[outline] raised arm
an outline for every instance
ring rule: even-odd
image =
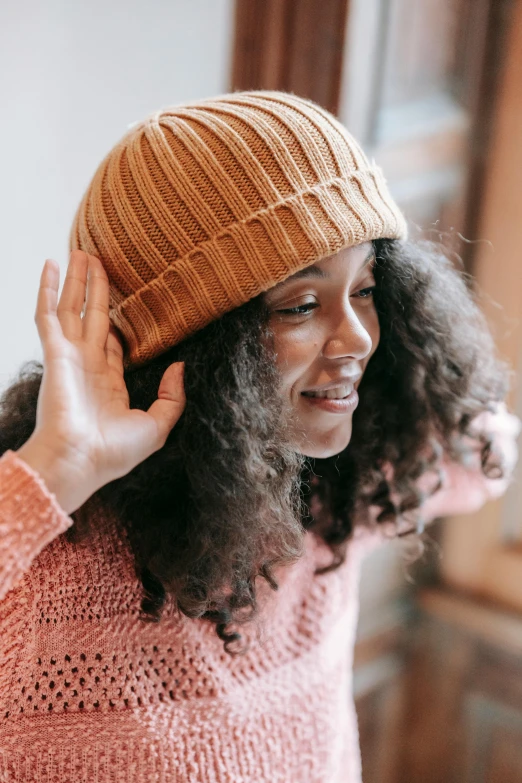
[[[18,451],[6,450],[0,461],[0,600],[12,588],[43,547],[72,524],[71,515],[101,487],[124,475],[162,446],[184,410],[183,363],[174,363],[167,368],[158,387],[158,397],[146,411],[130,408],[123,367],[123,347],[109,319],[109,285],[107,275],[99,260],[80,251],[72,252],[61,296],[58,300],[59,266],[49,259],[42,269],[35,318],[44,353],[44,371],[39,391],[35,430]]]
[[[472,513],[478,510],[488,501],[502,496],[512,480],[514,470],[518,457],[517,438],[520,432],[521,422],[517,417],[509,413],[504,404],[499,404],[496,413],[485,412],[476,418],[474,428],[477,432],[484,431],[493,436],[495,453],[499,455],[504,474],[502,478],[487,478],[481,468],[478,453],[472,465],[466,467],[448,459],[443,463],[444,475],[442,487],[425,501],[421,509],[421,516],[424,523],[428,524],[439,517]]]

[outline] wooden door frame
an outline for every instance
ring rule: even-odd
[[[232,63],[231,90],[253,90],[260,89],[285,90],[313,100],[336,115],[339,109],[346,24],[349,0],[236,0],[235,11],[235,28]]]
[[[483,185],[478,225],[481,241],[475,248],[473,270],[482,306],[491,325],[501,354],[513,367],[518,379],[522,372],[522,59],[522,0],[517,0],[514,6],[507,44],[507,52],[497,99],[497,106]],[[487,504],[478,514],[446,520],[443,534],[444,557],[441,564],[443,576],[448,583],[461,589],[491,598],[522,612],[522,511],[522,465],[518,465],[516,479],[502,499]],[[522,417],[522,391],[520,382],[516,381],[510,393],[509,405]]]

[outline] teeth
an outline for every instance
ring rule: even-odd
[[[315,392],[311,391],[303,393],[307,396],[310,396],[331,399],[341,399],[347,397],[351,393],[353,389],[353,385],[344,385],[325,391],[321,392],[317,391]]]

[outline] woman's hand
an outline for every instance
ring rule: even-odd
[[[468,467],[445,459],[443,466],[445,475],[441,489],[428,498],[422,507],[421,512],[424,522],[428,523],[439,517],[475,513],[487,502],[503,495],[512,480],[514,470],[518,460],[518,452],[517,439],[521,430],[521,422],[518,417],[508,412],[505,403],[496,403],[494,412],[487,411],[480,414],[473,420],[471,429],[477,436],[484,433],[493,438],[493,450],[500,462],[503,475],[498,478],[489,478],[483,473],[480,462],[480,453],[476,451],[475,462]]]
[[[499,482],[504,482],[506,488],[510,481],[518,460],[519,453],[517,439],[521,431],[522,422],[517,416],[509,412],[504,401],[494,404],[495,411],[485,411],[475,418],[472,423],[472,430],[479,435],[482,431],[493,437],[493,449],[500,459],[504,478],[491,480],[496,487],[492,490],[495,497],[503,491],[498,489]]]
[[[55,261],[46,261],[41,276],[35,319],[43,349],[44,369],[38,400],[36,426],[32,436],[16,454],[41,474],[62,507],[69,514],[78,508],[99,488],[124,475],[162,446],[184,410],[183,362],[172,363],[165,372],[158,389],[158,398],[147,411],[131,409],[123,374],[123,350],[116,330],[109,320],[109,282],[101,262],[95,257],[78,250],[72,252],[62,292],[58,303],[59,268]]]

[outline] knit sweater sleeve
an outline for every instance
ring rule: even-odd
[[[405,535],[418,529],[422,531],[425,526],[442,517],[448,517],[474,513],[479,510],[489,501],[501,497],[506,491],[513,479],[513,472],[518,460],[517,438],[521,430],[521,420],[508,412],[505,404],[497,404],[497,411],[480,414],[475,421],[477,432],[486,432],[493,440],[493,449],[502,467],[502,476],[497,478],[489,478],[482,469],[480,452],[477,448],[475,453],[469,456],[465,465],[454,461],[447,455],[443,456],[441,464],[442,474],[441,486],[434,491],[438,483],[438,476],[430,472],[423,474],[416,484],[427,496],[422,505],[412,513],[405,513],[397,522],[398,528],[391,522],[378,525],[376,529],[376,540],[385,541],[396,536],[397,531]],[[385,467],[385,474],[389,481],[393,478],[393,466],[388,463]],[[374,521],[382,509],[377,507],[371,507],[370,514]],[[392,492],[391,498],[394,503],[400,502],[400,497]]]
[[[497,478],[488,477],[482,469],[480,452],[477,448],[474,454],[468,457],[466,465],[454,462],[446,455],[442,461],[442,486],[425,500],[419,510],[422,523],[426,525],[441,517],[471,514],[481,509],[484,504],[503,495],[512,481],[518,458],[517,438],[521,428],[521,421],[508,411],[504,403],[496,405],[496,410],[480,414],[474,421],[474,427],[478,433],[483,432],[492,438],[494,454],[502,467],[502,475]],[[419,481],[419,487],[424,491],[428,490],[434,477],[429,475],[423,475]]]
[[[441,488],[426,501],[422,508],[424,521],[430,522],[438,517],[473,513],[478,510],[488,501],[501,497],[506,491],[513,478],[513,472],[518,460],[518,452],[517,439],[520,432],[521,421],[508,411],[504,403],[496,404],[496,410],[484,412],[474,420],[474,427],[477,432],[485,432],[492,438],[493,450],[502,468],[502,477],[490,478],[482,470],[480,453],[478,449],[467,465],[458,464],[446,458],[443,462],[444,477]]]
[[[13,588],[27,571],[36,557],[51,541],[70,527],[74,522],[62,508],[39,474],[34,470],[12,450],[7,450],[0,458],[0,601]]]

